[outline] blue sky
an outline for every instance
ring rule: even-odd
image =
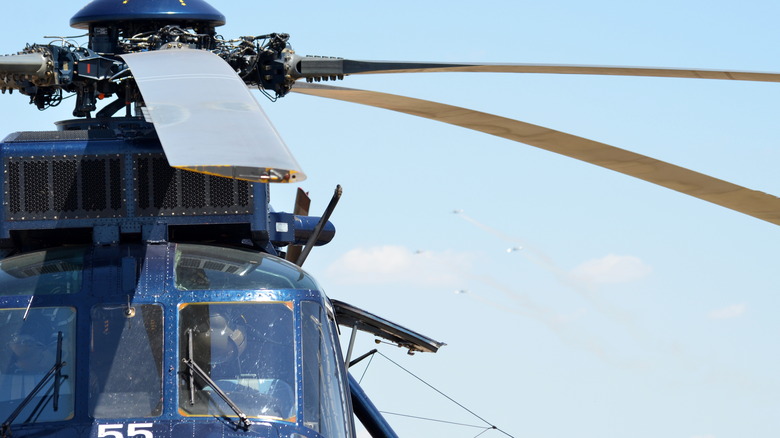
[[[334,242],[313,252],[305,265],[332,297],[355,304],[449,344],[436,354],[410,356],[392,346],[379,345],[381,352],[514,437],[631,437],[724,438],[780,434],[780,392],[778,340],[780,233],[777,226],[593,166],[516,143],[406,115],[295,94],[274,103],[256,95],[310,179],[300,184],[313,198],[312,212],[323,211],[337,183],[345,192],[332,219],[338,230]],[[212,0],[229,21],[220,31],[226,37],[286,31],[297,53],[367,59],[621,65],[780,72],[778,4],[770,1],[655,1],[640,4],[614,1],[481,1],[286,3]],[[780,159],[779,84],[637,78],[462,73],[350,77],[340,84],[438,101],[502,115],[612,144],[765,192],[780,194],[775,170]],[[475,425],[484,424],[378,356],[363,376],[363,385],[381,410]],[[6,6],[2,53],[13,53],[47,35],[77,35],[67,24],[80,2],[36,2],[39,13],[16,1]],[[0,111],[3,131],[48,129],[53,121],[70,117],[70,107],[39,113],[22,95],[4,96]],[[482,429],[389,416],[400,436],[475,437]],[[295,186],[273,186],[272,201],[277,210],[291,210]],[[369,336],[360,337],[356,355],[376,346]],[[483,437],[504,435],[490,430]]]

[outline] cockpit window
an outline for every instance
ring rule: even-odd
[[[189,416],[217,416],[237,417],[237,412],[217,393],[222,390],[245,416],[252,418],[263,417],[292,422],[296,421],[297,406],[295,392],[295,346],[294,339],[293,306],[291,302],[246,302],[242,303],[203,303],[185,304],[180,307],[179,352],[182,364],[180,372],[179,401],[180,413]],[[193,362],[209,379],[195,372],[189,362]]]
[[[0,422],[13,420],[12,424],[33,423],[68,420],[73,416],[74,408],[73,396],[75,361],[75,309],[67,307],[0,309],[0,339],[4,340],[0,348]],[[18,407],[22,408],[15,418],[11,418]]]
[[[78,292],[81,286],[84,252],[84,248],[63,248],[33,252],[4,259],[0,262],[0,295],[42,295],[69,294]]]
[[[303,301],[301,305],[302,321],[303,377],[304,416],[303,420],[305,426],[316,431],[323,436],[335,436],[342,437],[351,436],[351,429],[347,415],[348,402],[343,369],[340,363],[342,359],[337,346],[333,328],[334,324],[321,304],[313,301]]]
[[[94,306],[91,312],[92,326],[90,349],[90,383],[89,412],[93,418],[127,418],[159,416],[162,412],[162,378],[163,314],[162,307],[158,305],[146,304],[128,306],[124,304]]]
[[[211,290],[215,289],[232,290],[295,289],[317,289],[317,285],[312,278],[296,266],[281,259],[265,254],[253,251],[230,248],[185,244],[178,244],[175,257],[175,285],[178,290]]]

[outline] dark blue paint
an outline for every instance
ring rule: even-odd
[[[327,306],[327,297],[319,290],[208,290],[180,291],[174,285],[173,260],[176,244],[117,245],[87,248],[84,263],[81,289],[78,293],[55,295],[35,295],[33,308],[65,306],[75,308],[77,317],[77,347],[74,392],[76,396],[74,418],[70,421],[13,426],[13,437],[98,437],[98,425],[103,424],[123,424],[125,437],[128,424],[153,424],[145,429],[152,432],[155,438],[186,436],[282,437],[296,436],[317,438],[318,434],[304,427],[300,417],[297,424],[259,419],[253,419],[254,424],[249,431],[236,431],[234,423],[214,417],[185,417],[178,413],[178,384],[180,364],[178,345],[179,305],[190,302],[293,301],[296,315],[300,315],[300,303],[305,300]],[[90,311],[95,305],[106,304],[125,306],[129,297],[132,305],[151,304],[162,305],[164,313],[163,390],[164,405],[162,416],[147,418],[93,419],[88,416],[89,364],[91,330]],[[30,295],[0,296],[0,308],[25,308],[30,300]],[[128,292],[126,276],[130,266],[137,266],[139,274],[133,291]],[[300,355],[302,338],[296,337],[296,350]],[[300,320],[296,317],[296,331],[300,331]],[[302,387],[301,375],[298,373],[297,386]],[[299,406],[303,397],[299,391]]]
[[[111,22],[140,21],[154,21],[177,22],[206,23],[214,27],[224,25],[226,21],[225,16],[203,0],[94,0],[79,11],[70,19],[70,26],[87,30],[91,24]]]
[[[289,244],[305,244],[320,218],[296,216],[288,213],[273,212],[268,203],[269,189],[267,184],[251,183],[251,210],[241,214],[229,211],[209,211],[202,214],[182,213],[161,209],[143,208],[134,192],[136,170],[133,166],[137,157],[158,157],[163,155],[162,147],[150,126],[135,119],[113,118],[107,129],[97,131],[87,137],[84,130],[44,132],[38,135],[22,132],[10,134],[0,144],[0,162],[7,166],[13,161],[26,165],[24,161],[69,160],[117,158],[123,161],[121,187],[123,200],[121,209],[111,215],[86,213],[78,215],[52,211],[35,215],[18,214],[14,217],[8,217],[9,208],[0,209],[0,239],[10,239],[13,230],[39,230],[93,228],[93,244],[116,244],[120,234],[141,233],[143,240],[161,242],[169,240],[168,227],[186,225],[244,224],[257,239],[254,244],[274,255],[277,248]],[[317,245],[327,244],[335,236],[335,228],[332,223],[327,223]],[[83,128],[76,123],[62,123],[60,129]],[[9,204],[11,188],[6,180],[5,206]],[[121,130],[127,128],[126,124],[137,131],[131,136]]]
[[[60,123],[60,133],[13,133],[0,144],[0,162],[4,167],[4,208],[0,209],[0,257],[61,244],[34,233],[50,230],[46,237],[66,236],[88,230],[87,238],[76,239],[86,248],[80,291],[67,294],[5,295],[0,289],[0,309],[70,307],[76,310],[76,349],[72,365],[73,417],[67,421],[12,425],[13,437],[142,437],[155,438],[203,436],[285,438],[322,438],[318,433],[305,425],[302,369],[312,369],[304,365],[301,305],[312,301],[332,314],[329,301],[319,288],[256,290],[178,290],[174,283],[174,259],[176,248],[171,230],[195,229],[180,240],[203,243],[226,237],[228,244],[274,255],[289,244],[304,244],[320,219],[271,211],[267,184],[250,184],[247,191],[233,190],[234,197],[249,196],[251,200],[244,211],[210,211],[194,212],[144,206],[140,196],[140,157],[162,156],[162,149],[152,127],[137,118],[102,118]],[[281,301],[292,303],[294,315],[298,417],[293,422],[256,418],[249,430],[240,430],[230,418],[184,416],[179,411],[179,382],[182,366],[179,312],[182,303],[254,302]],[[95,419],[90,416],[90,343],[95,325],[90,312],[98,306],[124,307],[129,303],[135,307],[150,303],[163,309],[162,393],[163,405],[160,416],[137,418]],[[226,22],[224,16],[203,0],[94,0],[74,15],[69,23],[75,28],[91,29],[104,24],[111,37],[106,40],[91,41],[96,52],[115,53],[113,37],[147,25],[155,28],[170,24],[196,27],[207,33]],[[100,160],[107,163],[115,157],[119,162],[119,182],[122,204],[106,214],[86,202],[76,209],[58,208],[70,196],[81,202],[96,194],[81,187],[71,196],[54,195],[58,188],[72,183],[67,177],[57,182],[53,171],[37,172],[35,166],[70,161],[79,166],[78,171]],[[396,436],[353,379],[349,380],[352,398],[346,385],[342,388],[343,406],[351,423],[352,399],[376,436]],[[96,62],[83,59],[77,74],[95,79],[113,74],[113,61],[89,52]],[[51,208],[16,210],[9,206],[17,193],[34,198],[48,195]],[[116,187],[98,175],[80,172],[78,180],[91,179],[85,184],[92,187],[106,184],[108,192]],[[336,360],[343,379],[347,379],[337,341],[328,355]],[[316,245],[329,243],[336,229],[328,222]],[[33,170],[21,172],[18,182],[9,182],[12,169],[26,166]],[[101,425],[119,425],[100,434]],[[116,176],[110,164],[106,164],[107,173]],[[199,192],[191,185],[188,193]],[[353,424],[346,425],[354,436]]]

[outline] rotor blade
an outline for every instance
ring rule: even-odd
[[[38,86],[42,86],[54,84],[56,78],[52,70],[52,64],[43,53],[28,53],[26,54],[21,54],[0,56],[0,88],[5,89],[19,89],[21,86],[21,79],[26,79],[32,81]]]
[[[0,75],[4,76],[16,74],[36,76],[40,77],[45,75],[49,70],[48,61],[42,53],[29,53],[25,54],[21,54],[0,56]]]
[[[299,187],[296,193],[295,202],[293,213],[294,215],[303,216],[308,216],[311,201],[307,193]],[[288,261],[294,263],[298,260],[303,248],[301,245],[288,245],[287,252],[285,258]]]
[[[227,63],[217,56],[207,51],[186,49],[169,49],[121,55],[130,68],[139,88],[150,117],[171,166],[203,173],[257,182],[291,182],[306,179],[300,167],[245,84]]]
[[[409,73],[434,72],[479,72],[512,73],[563,74],[632,76],[711,79],[750,81],[780,82],[780,73],[747,72],[689,69],[675,69],[643,67],[572,65],[538,64],[492,64],[460,63],[440,63],[354,60],[333,58],[301,57],[296,61],[297,78],[333,78],[359,74]]]
[[[377,92],[312,84],[299,84],[292,90],[300,93],[367,105],[422,117],[494,135],[533,146],[593,164],[650,182],[757,218],[780,226],[780,198],[761,192],[748,189],[710,176],[606,144],[524,122],[454,106],[413,98]]]

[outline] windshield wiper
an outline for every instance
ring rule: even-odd
[[[0,436],[4,438],[10,437],[10,429],[12,424],[23,410],[32,400],[46,385],[54,376],[53,410],[57,412],[59,405],[59,387],[63,378],[61,371],[66,364],[62,360],[62,334],[61,330],[58,334],[56,358],[55,363],[52,367],[43,377],[4,422],[0,428]],[[40,403],[36,410],[43,406]],[[31,418],[35,415],[35,411],[30,417]]]
[[[198,366],[193,359],[193,333],[191,328],[188,332],[188,357],[182,360],[190,368],[190,403],[194,405],[194,382],[193,373],[196,374],[208,384],[236,414],[239,418],[241,424],[245,430],[249,429],[252,423],[243,412],[217,384],[211,379],[209,375]]]
[[[63,377],[61,372],[62,366],[66,365],[62,361],[62,334],[61,330],[58,334],[56,357],[56,364],[59,364],[61,366],[55,366],[56,370],[54,380],[53,408],[54,412],[58,411],[59,405],[60,388]]]

